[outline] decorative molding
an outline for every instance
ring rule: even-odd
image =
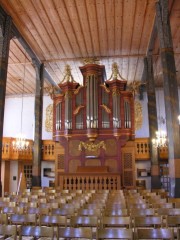
[[[85,107],[86,106],[80,105],[73,111],[74,116],[75,115],[77,115],[80,111],[81,109]]]
[[[53,104],[50,104],[46,109],[46,115],[45,126],[45,130],[48,132],[52,132],[53,124]]]
[[[96,151],[102,147],[105,151],[106,149],[106,143],[105,145],[104,141],[100,141],[100,142],[96,144],[92,142],[88,143],[87,143],[80,141],[80,143],[78,147],[79,151],[82,151],[83,147],[85,150],[92,151]]]
[[[135,130],[137,130],[141,129],[143,120],[142,110],[142,106],[140,102],[139,101],[135,101]]]
[[[106,112],[106,113],[110,114],[112,112],[111,109],[104,104],[100,105],[100,107],[102,107]]]

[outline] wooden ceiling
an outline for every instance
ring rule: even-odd
[[[57,85],[63,79],[64,73],[65,65],[70,64],[72,71],[72,75],[77,82],[82,83],[82,76],[80,72],[79,67],[83,65],[83,59],[95,57],[100,60],[100,64],[105,65],[107,78],[111,76],[111,66],[113,62],[117,62],[120,73],[124,79],[128,80],[128,83],[141,80],[143,69],[143,60],[146,54],[152,31],[154,25],[155,13],[155,4],[158,0],[0,0],[0,4],[5,11],[12,17],[14,24],[36,55],[40,61],[44,63],[47,71]],[[16,38],[10,41],[10,49],[8,69],[8,77],[6,94],[10,96],[22,93],[23,84],[24,82],[24,92],[28,94],[34,94],[35,90],[35,71],[30,58]],[[175,57],[178,81],[180,81],[180,30],[179,26],[180,10],[180,0],[169,0],[169,9]],[[155,78],[156,84],[160,84],[162,73],[159,54],[159,46],[157,38],[153,53],[153,57],[155,69]],[[50,86],[46,80],[45,87]]]

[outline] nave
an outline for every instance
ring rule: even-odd
[[[83,190],[59,190],[58,188],[48,187],[43,188],[34,186],[31,190],[27,189],[18,194],[14,193],[8,193],[0,199],[0,231],[1,239],[35,239],[63,239],[156,239],[180,239],[180,198],[169,198],[168,193],[161,189],[147,190],[148,189],[115,190]]]

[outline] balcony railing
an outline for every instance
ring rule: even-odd
[[[2,147],[2,159],[5,160],[32,160],[33,145],[33,141],[29,139],[29,147],[25,150],[21,151],[15,150],[13,149],[12,144],[13,138],[9,138],[5,137],[3,138]],[[150,160],[150,147],[149,138],[138,138],[136,139],[135,140],[135,159],[138,160]],[[42,143],[42,160],[53,161],[55,161],[55,142],[51,140],[43,140]],[[167,159],[168,157],[168,151],[167,147],[163,147],[158,149],[159,157],[161,159]]]
[[[13,149],[12,144],[13,138],[9,138],[5,137],[3,138],[2,147],[2,159],[5,160],[32,160],[33,156],[33,141],[31,140],[27,140],[29,141],[29,145],[27,149],[19,151],[15,149]],[[42,143],[42,160],[46,160],[51,161],[55,160],[55,142],[51,140],[43,140]]]
[[[138,160],[150,160],[151,156],[150,155],[150,142],[149,138],[138,138],[136,139],[135,140],[135,159]],[[166,147],[161,147],[157,149],[158,153],[159,160],[160,159],[168,159],[168,148]]]
[[[58,173],[57,182],[58,180],[58,185],[60,186],[61,190],[65,189],[74,190],[80,189],[85,190],[89,190],[93,189],[100,190],[108,189],[113,190],[118,190],[121,188],[120,175],[115,173],[88,173],[90,174],[84,173],[74,173],[76,174],[71,173],[67,174],[68,173]]]

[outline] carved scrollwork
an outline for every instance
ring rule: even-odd
[[[116,62],[115,61],[112,65],[112,73],[109,79],[107,80],[110,81],[118,79],[118,77],[122,80],[126,81],[121,75],[119,71],[119,70],[118,66]]]
[[[75,82],[76,84],[76,82],[73,77],[71,71],[70,65],[66,65],[65,68],[65,72],[64,70],[65,73],[63,79],[60,83],[62,84],[68,82]]]
[[[82,61],[82,62],[84,65],[89,64],[99,64],[100,62],[100,61],[97,57],[94,57],[90,58],[84,58]]]
[[[82,151],[83,149],[83,148],[89,151],[96,151],[101,148],[104,148],[102,149],[106,150],[106,146],[104,142],[105,141],[100,141],[100,142],[96,144],[92,142],[88,143],[87,143],[80,141],[80,143],[78,147],[79,151]]]
[[[141,128],[142,126],[143,119],[142,110],[142,106],[140,102],[139,101],[135,101],[135,130],[137,130]]]
[[[47,132],[52,132],[53,122],[53,104],[50,104],[46,109],[46,117],[45,124],[45,128]]]
[[[73,91],[66,91],[65,94],[65,98],[72,98],[73,93],[71,92]]]
[[[80,111],[81,109],[85,107],[86,106],[80,105],[73,111],[74,116],[75,115],[77,115]]]
[[[74,92],[75,95],[79,93],[80,89],[84,88],[84,86],[80,85]]]
[[[112,96],[116,96],[120,95],[120,90],[118,88],[114,88],[113,90],[112,88]]]
[[[111,109],[104,104],[101,104],[103,105],[99,105],[106,111],[106,113],[110,114],[111,113]]]
[[[106,93],[110,93],[110,91],[105,84],[100,84],[100,86],[104,89]]]

